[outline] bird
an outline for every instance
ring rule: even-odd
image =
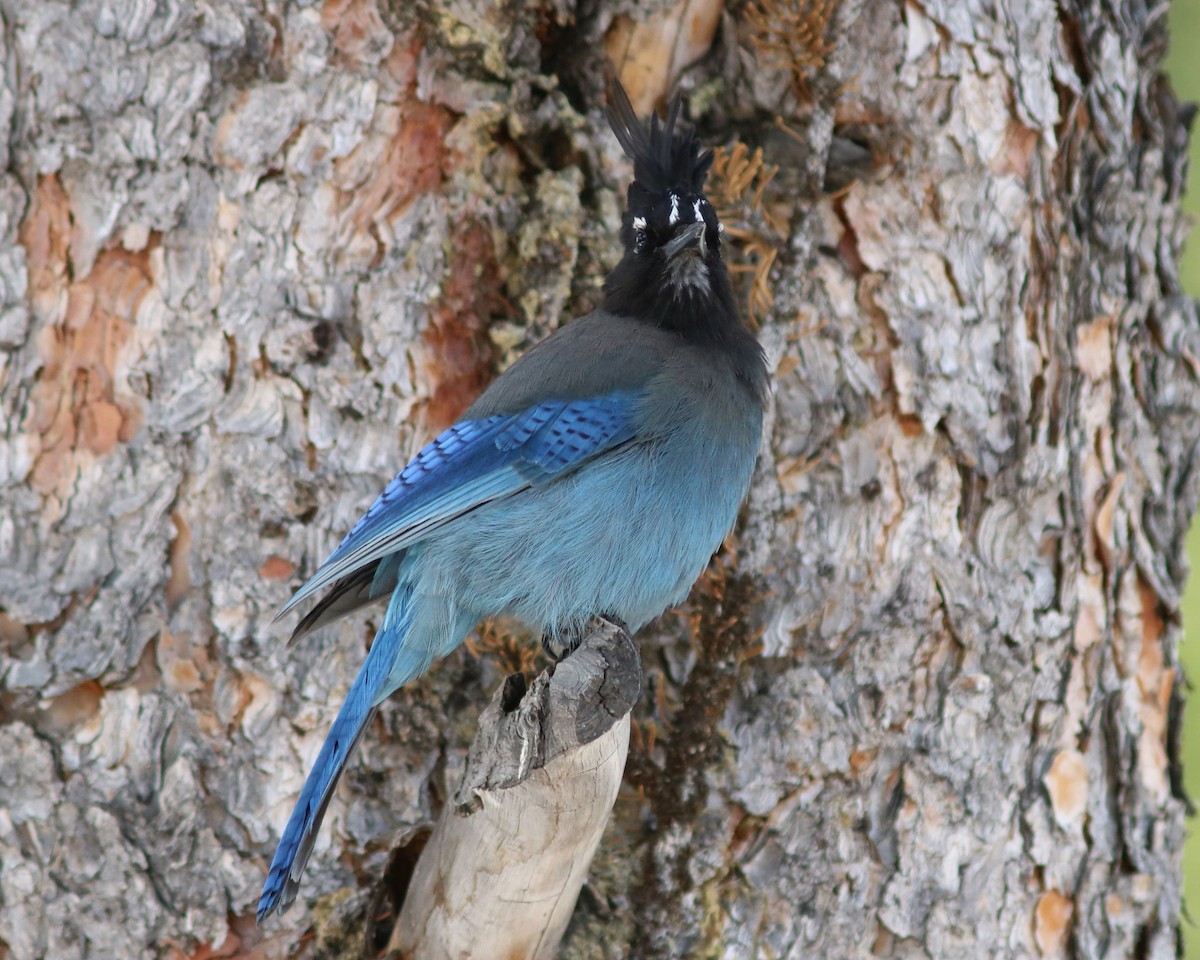
[[[293,640],[372,603],[387,601],[381,624],[281,834],[257,908],[257,922],[289,909],[339,777],[381,703],[459,645],[482,618],[506,614],[540,632],[546,647],[570,650],[597,615],[623,623],[632,633],[684,599],[733,526],[749,488],[760,445],[769,378],[762,346],[740,318],[722,251],[723,227],[704,189],[713,158],[681,116],[682,100],[677,92],[663,117],[640,121],[619,81],[610,81],[606,115],[619,144],[634,166],[621,223],[622,257],[606,279],[599,308],[559,327],[497,377],[457,421],[421,450],[388,485],[329,557],[283,607],[277,619],[320,591],[328,591],[295,628]]]

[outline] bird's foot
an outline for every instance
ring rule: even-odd
[[[541,635],[541,644],[544,652],[553,664],[559,664],[571,651],[572,647],[563,648],[560,654],[555,636],[551,632],[547,631]]]
[[[604,621],[614,626],[627,635],[632,635],[627,623],[622,619],[612,614],[599,614],[597,619]]]
[[[547,631],[542,634],[541,645],[548,658],[556,665],[560,663],[581,646],[588,634],[588,625],[585,625],[558,632]],[[595,619],[609,623],[626,634],[630,633],[627,624],[620,618],[610,614],[599,614]]]

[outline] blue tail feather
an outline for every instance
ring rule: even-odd
[[[397,688],[425,672],[433,659],[421,643],[413,644],[409,635],[413,620],[412,588],[402,584],[392,595],[384,620],[360,672],[345,699],[306,781],[282,835],[267,876],[257,910],[257,923],[276,912],[285,913],[294,900],[319,827],[343,770],[381,702]]]

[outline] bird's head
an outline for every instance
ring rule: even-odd
[[[681,99],[676,94],[662,122],[655,114],[647,125],[637,118],[625,92],[614,80],[609,92],[608,119],[623,149],[634,164],[634,180],[629,187],[621,234],[626,254],[605,283],[605,309],[698,335],[731,322],[740,326],[733,302],[728,274],[721,255],[722,229],[715,210],[703,191],[713,157],[711,150],[701,151],[692,129],[680,123]]]

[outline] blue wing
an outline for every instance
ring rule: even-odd
[[[634,439],[634,409],[641,394],[622,390],[605,396],[574,400],[549,400],[519,413],[457,422],[432,441],[396,476],[332,554],[281,610],[277,619],[318,590],[416,542],[443,525],[478,506],[553,480],[595,455]]]

